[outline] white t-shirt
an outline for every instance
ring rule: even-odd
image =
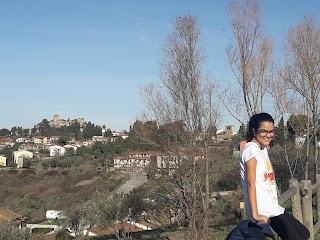
[[[256,180],[255,184],[256,188],[256,196],[258,213],[265,216],[272,217],[280,215],[284,213],[284,208],[278,204],[278,200],[275,177],[273,169],[270,161],[268,155],[267,148],[260,149],[258,145],[253,142],[248,142],[244,147],[240,154],[240,168],[241,182],[244,192],[245,210],[249,218],[253,219],[249,201],[248,197],[247,178],[246,166],[245,162],[253,158],[257,159],[256,176]]]

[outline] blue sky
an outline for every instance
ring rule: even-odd
[[[54,114],[59,114],[62,119],[82,117],[98,125],[105,125],[113,130],[128,130],[139,112],[145,108],[139,94],[139,88],[151,82],[157,81],[159,72],[158,59],[161,54],[160,45],[172,29],[173,20],[180,15],[190,14],[198,19],[199,25],[203,33],[202,44],[208,58],[206,67],[218,81],[228,81],[233,79],[226,57],[226,47],[233,37],[228,23],[227,8],[228,0],[163,0],[159,1],[147,0],[53,0],[1,0],[0,5],[0,72],[1,106],[0,129],[18,126],[29,129],[45,118],[51,120]],[[263,23],[267,31],[275,40],[276,56],[281,58],[284,36],[288,29],[298,23],[306,13],[318,18],[320,9],[320,0],[294,0],[288,1],[262,0]],[[228,124],[238,124],[226,113],[221,127]]]

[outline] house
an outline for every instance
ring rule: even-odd
[[[33,142],[36,144],[47,144],[48,142],[48,138],[45,136],[37,136],[33,137]]]
[[[32,152],[25,150],[17,150],[19,151],[14,151],[13,154],[13,158],[14,162],[17,166],[17,168],[22,168],[24,163],[24,159],[28,159],[33,158],[33,152]]]
[[[111,142],[111,138],[107,137],[99,136],[93,136],[92,139],[92,141],[106,143]]]
[[[233,125],[228,125],[223,129],[221,129],[217,130],[216,134],[217,136],[217,140],[220,141],[230,141],[235,134],[236,136],[235,126]]]
[[[48,149],[49,150],[50,145],[44,144],[34,144],[33,143],[32,148],[34,152],[41,150]]]
[[[158,155],[153,155],[151,158],[150,165],[150,169],[151,169],[156,173],[162,170],[164,170],[168,171],[169,175],[173,173],[174,171],[175,168],[176,170],[179,166],[179,162],[182,160],[178,157],[171,154],[160,154]]]
[[[119,168],[128,166],[128,161],[127,157],[121,156],[116,156],[113,161],[114,167]]]
[[[115,137],[119,136],[121,132],[119,132],[113,131],[112,133],[112,137]]]
[[[119,132],[113,131],[112,133],[112,137],[122,137],[120,138],[124,139],[128,138],[129,135],[128,134],[123,132]]]
[[[2,155],[0,155],[0,166],[6,166],[7,164],[6,165],[7,161],[6,162],[7,159],[8,158]]]
[[[128,160],[129,166],[131,166],[134,170],[135,171],[140,171],[150,164],[150,157],[153,155],[158,155],[161,153],[157,151],[132,151],[134,152],[129,152]]]
[[[94,141],[90,140],[86,140],[82,142],[82,145],[88,147],[93,145],[94,143]]]
[[[34,148],[34,144],[26,143],[23,143],[19,144],[19,149],[17,150],[33,150]]]
[[[60,146],[54,145],[56,146],[51,146],[48,148],[50,153],[49,155],[50,157],[57,156],[64,156],[65,152],[65,148]]]
[[[15,142],[18,143],[31,143],[32,141],[32,139],[27,137],[20,137],[16,139]]]
[[[59,141],[60,137],[61,136],[50,136],[48,140],[48,143],[57,143]]]
[[[182,154],[178,156],[178,155],[167,153],[156,154],[151,156],[150,159],[150,164],[149,173],[153,174],[164,173],[170,176],[174,174],[177,168],[187,160],[190,160],[197,161],[204,158],[204,154],[200,152],[194,152],[191,154]]]
[[[145,172],[147,167],[151,167],[148,169],[154,173],[157,173],[162,171],[166,171],[170,175],[179,167],[180,163],[186,159],[193,159],[196,161],[203,158],[203,153],[193,153],[190,155],[181,155],[179,156],[172,154],[156,151],[132,151],[134,152],[129,152],[128,156],[119,156],[115,157],[113,163],[114,163],[114,167],[120,169],[124,169],[136,172]]]
[[[125,139],[129,137],[129,134],[124,133],[120,133],[120,137],[123,139]]]
[[[46,219],[65,219],[66,217],[63,211],[55,210],[47,210],[46,213]]]
[[[66,150],[68,149],[72,149],[74,154],[75,153],[76,153],[78,146],[68,144],[63,146]]]
[[[129,152],[128,156],[119,156],[114,158],[114,167],[118,168],[122,167],[123,168],[129,168],[134,171],[139,171],[143,169],[147,166],[148,166],[150,162],[150,158],[152,155],[156,155],[160,153],[161,152],[153,151],[132,151],[134,152]]]
[[[13,146],[14,144],[13,140],[9,138],[0,138],[0,149],[7,148],[9,148]]]

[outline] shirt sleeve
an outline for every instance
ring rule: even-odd
[[[253,146],[251,146],[246,149],[245,150],[242,155],[243,162],[247,162],[249,160],[253,158],[256,158],[257,161],[257,157],[259,153],[257,148]]]

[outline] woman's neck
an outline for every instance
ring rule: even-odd
[[[260,143],[253,138],[251,141],[252,142],[258,145],[260,149],[262,149],[266,146],[260,144]]]

